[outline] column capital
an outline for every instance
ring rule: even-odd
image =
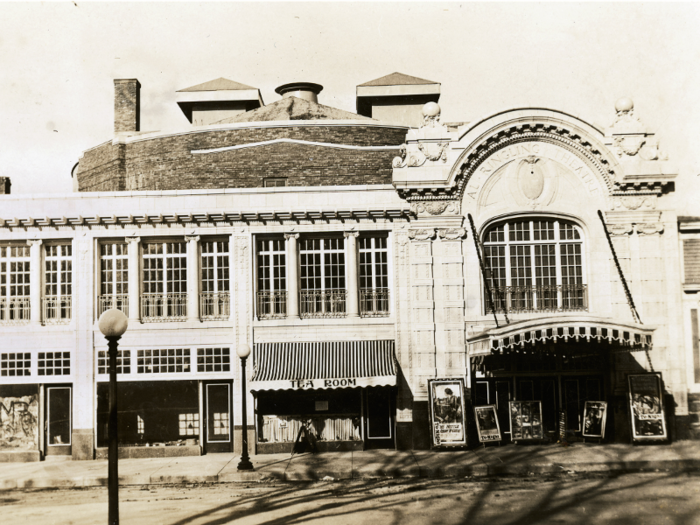
[[[419,229],[409,229],[408,234],[409,238],[414,241],[425,241],[432,240],[436,237],[436,232],[435,228],[423,228]]]
[[[185,235],[185,240],[188,242],[197,242],[200,240],[200,236],[198,235]]]
[[[343,233],[344,237],[347,238],[353,237],[356,238],[359,236],[359,232],[357,231],[346,231],[344,232]]]
[[[139,237],[126,237],[125,240],[128,243],[136,243],[138,244],[141,240],[141,238]]]
[[[299,239],[300,234],[298,233],[284,233],[284,238],[287,239]]]
[[[437,231],[439,238],[445,240],[459,240],[464,239],[467,235],[467,230],[464,228],[439,228]]]
[[[29,239],[26,241],[29,246],[38,246],[42,245],[43,241],[42,239]]]

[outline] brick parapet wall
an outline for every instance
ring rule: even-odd
[[[283,138],[312,142],[339,144],[354,146],[398,146],[405,141],[406,128],[395,128],[364,126],[313,126],[270,127],[233,129],[174,135],[134,141],[121,145],[106,144],[85,152],[77,171],[80,191],[167,190],[260,187],[266,177],[285,177],[289,186],[311,186],[361,184],[391,184],[392,167],[390,162],[398,154],[397,150],[373,151],[334,148],[309,144],[279,143],[220,152],[192,154],[192,150],[208,150],[244,144],[258,143]]]

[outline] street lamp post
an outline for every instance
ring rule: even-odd
[[[108,525],[119,525],[118,478],[118,429],[117,406],[117,357],[118,341],[128,328],[128,319],[122,311],[113,308],[106,311],[100,316],[98,324],[100,330],[108,342],[109,370],[109,410],[108,431],[109,437],[108,460],[108,494],[109,500]]]
[[[244,342],[237,347],[237,353],[241,360],[241,375],[242,397],[242,448],[241,459],[237,467],[238,470],[254,470],[253,464],[250,461],[248,451],[247,422],[247,394],[245,385],[246,377],[246,360],[251,353],[251,349],[249,345]]]

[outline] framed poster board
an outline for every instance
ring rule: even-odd
[[[648,373],[644,374],[632,374],[628,376],[630,407],[632,426],[632,441],[666,440],[667,436],[663,403],[663,395],[660,373]]]
[[[483,443],[490,442],[496,442],[502,439],[496,411],[496,405],[486,405],[484,406],[474,407],[476,425],[479,441]]]
[[[585,437],[598,438],[602,439],[605,435],[605,428],[607,416],[607,403],[603,401],[585,401],[584,405],[583,422],[583,427],[582,436]]]
[[[541,401],[510,401],[509,406],[511,434],[512,441],[529,440],[544,440],[544,435],[542,421],[542,416]]]
[[[461,378],[454,379],[428,379],[428,387],[430,411],[432,443],[432,447],[457,447],[466,446],[467,441],[464,394],[464,384]]]

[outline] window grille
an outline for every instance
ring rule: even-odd
[[[257,314],[260,319],[283,318],[287,316],[286,267],[286,251],[284,239],[257,239],[257,279],[258,283],[257,294]]]
[[[163,243],[148,243],[143,246],[143,293],[141,297],[141,319],[146,321],[187,320],[187,285],[186,242],[165,242]]]
[[[199,420],[199,413],[188,413],[184,414],[178,414],[179,432],[179,436],[199,436],[199,429],[200,425]]]
[[[128,305],[128,252],[127,245],[123,243],[109,243],[100,245],[101,269],[101,288],[100,295],[98,299],[98,317],[105,311],[109,309],[114,308],[121,310],[125,315],[129,316]]]
[[[582,237],[580,228],[572,222],[550,219],[508,221],[490,228],[484,235],[484,256],[496,310],[514,312],[587,310],[587,288],[584,282],[584,263],[582,255]]]
[[[301,285],[300,302],[300,316],[309,318],[314,317],[346,317],[346,307],[345,255],[343,238],[308,238],[300,240],[300,281]]]
[[[131,374],[131,357],[130,350],[117,350],[117,374]],[[98,374],[109,374],[109,358],[108,351],[100,350],[98,353]]]
[[[360,237],[358,240],[359,258],[360,298],[360,315],[364,317],[380,317],[389,315],[388,239],[384,236],[378,237]]]
[[[45,287],[43,317],[45,323],[67,323],[71,321],[72,277],[72,246],[68,244],[59,244],[57,245],[47,245],[45,255]]]
[[[229,241],[206,241],[201,243],[201,268],[202,290],[200,297],[200,315],[203,320],[228,319],[230,314],[229,265]]]
[[[31,353],[14,352],[0,353],[0,376],[5,377],[19,377],[31,375]]]
[[[28,323],[30,319],[30,247],[26,246],[0,246],[0,324],[21,324]]]
[[[70,375],[70,352],[63,352],[58,351],[54,352],[40,352],[38,355],[38,360],[37,367],[39,376],[47,376]]]
[[[197,351],[197,372],[230,372],[230,348],[199,348]]]
[[[155,349],[151,350],[137,350],[137,373],[142,374],[154,374],[190,372],[190,358],[189,349]]]

